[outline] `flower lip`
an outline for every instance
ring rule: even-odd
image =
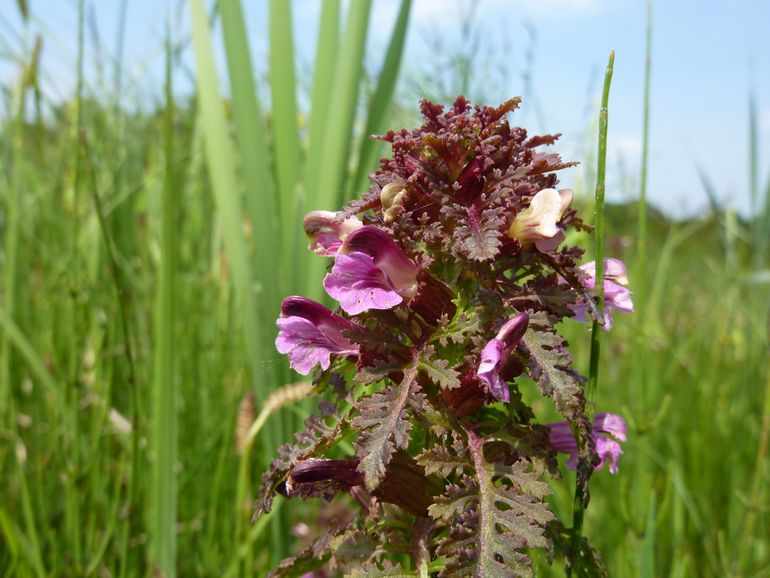
[[[334,314],[321,304],[307,298],[294,296],[286,298],[282,304],[282,312],[276,323],[279,329],[275,342],[276,347],[279,352],[288,356],[290,365],[297,373],[308,375],[317,364],[324,370],[329,368],[332,355],[358,355],[361,349],[346,336],[346,332],[359,327],[343,317]]]
[[[375,265],[371,256],[361,252],[354,252],[350,254],[338,253],[331,271],[323,280],[323,285],[328,294],[337,301],[345,312],[351,315],[355,315],[370,309],[386,310],[399,305],[404,299],[391,282],[387,275]]]
[[[611,413],[602,412],[595,415],[594,424],[594,430],[609,434],[616,438],[617,440],[625,442],[627,438],[627,425],[624,419],[619,415]]]

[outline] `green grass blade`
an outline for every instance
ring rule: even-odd
[[[251,368],[259,396],[263,398],[269,385],[261,374],[262,367],[260,361],[268,355],[267,350],[261,346],[265,343],[260,316],[257,307],[257,298],[253,286],[253,275],[243,231],[243,216],[237,184],[235,164],[235,150],[229,134],[227,121],[219,89],[219,83],[214,62],[210,33],[203,0],[190,0],[193,42],[197,66],[198,95],[204,134],[205,151],[223,240],[230,264],[230,272],[236,295],[237,318],[242,321],[246,342],[245,357]]]
[[[609,94],[613,72],[614,62],[614,50],[610,55],[605,77],[600,112],[595,203],[594,233],[596,266],[595,283],[597,291],[597,303],[600,313],[604,308],[604,263],[605,241],[605,206],[606,168]],[[594,320],[592,325],[590,365],[588,381],[586,385],[586,396],[589,406],[589,411],[592,411],[595,401],[598,380],[601,330],[598,320]]]
[[[255,246],[259,248],[274,247],[279,234],[278,208],[275,186],[269,165],[269,151],[264,120],[253,75],[253,70],[242,8],[240,0],[221,0],[220,11],[232,96],[232,110],[242,171],[247,193],[246,198],[253,230]],[[264,278],[262,288],[264,299],[260,306],[268,318],[277,316],[279,293],[279,283],[274,279]],[[256,250],[255,255],[255,267],[258,272],[272,272],[278,269],[279,252],[274,251]]]
[[[166,49],[166,106],[163,125],[165,172],[162,206],[159,279],[156,298],[155,323],[152,429],[152,445],[155,457],[153,464],[153,504],[150,517],[153,562],[155,567],[166,576],[172,577],[176,575],[177,486],[175,468],[177,460],[177,406],[178,388],[175,376],[174,326],[176,317],[177,268],[178,189],[175,173],[174,112],[171,60],[171,42],[169,37]]]
[[[47,369],[45,364],[27,338],[18,326],[9,315],[7,310],[0,305],[0,326],[6,339],[14,347],[25,362],[34,376],[45,389],[52,392],[56,390],[57,386],[57,382]]]
[[[292,25],[291,3],[284,0],[271,0],[269,9],[270,65],[270,79],[274,152],[277,182],[280,196],[281,222],[283,229],[283,245],[287,256],[294,255],[293,247],[301,230],[297,218],[297,202],[296,191],[300,167],[300,153],[296,96],[296,87]],[[293,281],[289,279],[288,287],[293,287]],[[293,271],[288,266],[285,271]]]
[[[350,5],[344,40],[340,52],[340,59],[336,69],[333,83],[335,96],[330,108],[321,156],[321,164],[317,188],[317,206],[321,208],[338,207],[346,195],[346,186],[353,127],[363,69],[363,62],[371,0],[360,0]]]
[[[311,107],[308,131],[309,135],[308,154],[305,174],[306,208],[330,210],[334,207],[323,207],[318,204],[317,194],[318,190],[317,184],[321,165],[321,153],[324,147],[327,122],[333,92],[335,71],[338,59],[340,4],[340,0],[323,0],[318,35],[313,83],[311,97]]]
[[[649,501],[648,513],[642,546],[641,557],[640,578],[655,578],[657,575],[655,571],[656,563],[655,557],[656,545],[656,498],[655,491],[652,489]]]
[[[372,139],[371,135],[383,133],[386,127],[386,123],[390,112],[400,68],[404,46],[408,28],[412,0],[402,0],[400,8],[380,74],[377,87],[369,105],[366,128],[362,136],[358,163],[352,189],[356,193],[361,192],[366,188],[369,172],[376,168],[376,163],[383,143]]]
[[[335,210],[333,205],[322,205],[318,185],[324,149],[328,145],[327,134],[329,114],[335,89],[334,80],[339,61],[340,7],[340,0],[323,0],[318,35],[308,131],[308,148],[305,171],[304,193],[304,205],[300,207],[302,212],[316,209]],[[323,293],[320,282],[325,263],[306,252],[298,251],[297,260],[301,268],[303,293],[309,297],[321,300]]]

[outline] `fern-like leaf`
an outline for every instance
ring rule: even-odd
[[[410,406],[418,412],[423,405],[424,397],[416,381],[417,369],[415,365],[404,371],[403,380],[397,385],[389,385],[382,391],[360,401],[359,406],[360,414],[354,420],[353,425],[362,431],[362,435],[357,444],[357,454],[360,459],[359,471],[363,472],[366,486],[370,491],[376,489],[384,475],[394,450],[405,448],[409,440],[409,432],[412,426],[407,411]]]
[[[566,348],[566,342],[554,329],[545,312],[538,312],[530,315],[528,328],[521,342],[528,356],[529,373],[538,384],[542,394],[552,399],[558,411],[568,418],[573,418],[584,411],[585,399],[581,382],[582,378],[571,369],[572,359]]]
[[[452,389],[459,388],[461,385],[459,372],[449,366],[449,362],[444,359],[438,358],[433,355],[434,351],[432,347],[428,347],[418,362],[418,368],[424,372],[430,380],[444,389]]]
[[[452,440],[451,449],[444,445],[438,444],[424,450],[415,458],[418,464],[423,467],[427,475],[439,474],[444,477],[448,477],[453,474],[460,475],[470,465],[470,461],[464,446],[464,442],[460,438],[458,434],[452,433]]]
[[[544,534],[546,524],[554,518],[543,499],[549,492],[548,485],[539,479],[542,472],[528,460],[520,459],[509,465],[502,463],[488,463],[484,456],[485,439],[468,430],[468,449],[475,471],[475,476],[462,476],[461,485],[450,484],[446,492],[429,510],[430,515],[449,532],[441,539],[437,552],[449,560],[441,574],[442,578],[457,578],[471,576],[475,578],[507,578],[519,576],[532,576],[531,561],[524,551],[529,548],[545,548],[549,544]]]

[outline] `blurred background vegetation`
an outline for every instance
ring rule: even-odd
[[[296,64],[292,34],[292,2],[271,0],[264,15],[269,31],[267,61],[255,63],[240,0],[190,0],[179,16],[169,17],[163,52],[165,80],[151,105],[124,100],[121,36],[110,61],[114,79],[90,85],[85,37],[90,33],[85,0],[77,0],[78,34],[75,92],[63,98],[44,91],[39,57],[47,42],[28,17],[35,1],[2,7],[22,14],[22,30],[2,30],[6,60],[14,64],[13,80],[2,85],[0,192],[0,574],[4,576],[264,576],[329,514],[324,506],[277,502],[273,514],[252,525],[252,504],[262,470],[314,406],[280,389],[298,380],[274,350],[275,322],[283,295],[300,294],[320,299],[323,261],[308,254],[299,220],[311,208],[333,209],[367,187],[367,175],[387,151],[367,136],[418,123],[417,99],[449,101],[462,92],[474,102],[493,105],[513,95],[503,94],[506,63],[489,50],[471,8],[459,20],[462,43],[448,47],[436,36],[432,59],[399,78],[412,1],[401,0],[384,50],[367,54],[372,1],[322,0],[314,62]],[[631,425],[619,476],[595,475],[585,533],[601,551],[612,576],[770,576],[770,526],[767,461],[770,426],[770,374],[768,370],[768,238],[770,234],[770,182],[760,175],[761,124],[752,105],[748,128],[748,174],[753,213],[741,216],[722,204],[707,172],[691,187],[704,189],[711,200],[709,212],[679,221],[646,206],[646,159],[639,179],[616,179],[630,203],[607,207],[608,253],[629,263],[637,313],[620,317],[605,341],[597,407],[623,414]],[[585,219],[591,222],[596,111],[592,105],[585,114],[585,159],[574,181]],[[579,371],[587,372],[589,337],[583,324],[564,322]],[[193,95],[181,98],[172,82],[184,67],[179,54],[192,42],[195,60]],[[569,521],[574,483],[569,475],[554,487],[553,508]],[[179,37],[176,18],[190,19],[191,36]],[[535,408],[545,420],[554,412],[544,401]],[[538,575],[563,574],[543,561]],[[579,234],[569,241],[591,248],[591,238]],[[521,92],[532,92],[524,73]]]

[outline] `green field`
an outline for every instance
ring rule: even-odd
[[[85,81],[82,34],[77,91],[61,102],[41,90],[34,44],[18,54],[16,81],[4,87],[0,153],[0,576],[264,576],[301,543],[297,522],[315,529],[322,504],[278,501],[271,515],[251,523],[260,476],[276,451],[315,406],[310,400],[284,399],[255,437],[245,435],[272,392],[301,380],[274,349],[275,322],[283,295],[299,294],[322,299],[323,262],[308,253],[300,218],[312,208],[334,209],[367,187],[366,175],[389,149],[364,137],[417,121],[417,106],[396,92],[409,0],[372,77],[362,67],[370,0],[356,1],[340,23],[341,2],[323,2],[317,59],[306,82],[294,77],[289,2],[271,1],[269,79],[256,86],[239,0],[221,0],[216,14],[207,15],[203,0],[189,0],[198,89],[192,99],[175,98],[171,81],[182,43],[170,27],[165,52],[167,74],[156,103],[142,109],[96,90]],[[623,414],[630,426],[619,475],[596,472],[584,533],[601,552],[611,576],[678,577],[770,576],[770,373],[768,369],[768,240],[770,236],[770,183],[756,178],[756,158],[751,167],[758,213],[748,220],[714,203],[709,215],[678,222],[638,203],[606,206],[606,253],[628,263],[636,313],[616,316],[616,325],[603,341],[596,409]],[[588,374],[590,338],[586,325],[568,321],[563,326],[580,372]],[[574,474],[554,483],[552,507],[564,521],[571,519]],[[586,183],[575,201],[590,224],[593,212],[592,159],[583,160]],[[226,67],[216,68],[208,17],[218,18],[225,42]],[[541,575],[564,576],[563,567],[539,561]],[[583,233],[569,240],[592,250],[593,238]],[[229,77],[232,94],[224,99],[224,79]]]

